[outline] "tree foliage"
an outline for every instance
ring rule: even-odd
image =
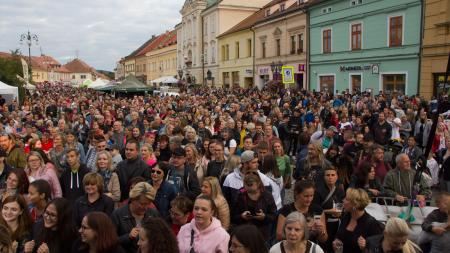
[[[22,100],[23,98],[24,92],[23,85],[24,83],[16,76],[23,76],[23,69],[20,57],[17,55],[13,55],[12,57],[8,58],[0,58],[0,81],[1,81],[9,85],[19,87],[19,96]]]

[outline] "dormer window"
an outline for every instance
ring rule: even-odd
[[[283,3],[281,4],[280,5],[280,12],[284,11],[285,9],[285,4]]]
[[[270,16],[271,12],[270,14],[270,9],[267,9],[265,13],[266,18],[267,17]]]

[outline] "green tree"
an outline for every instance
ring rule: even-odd
[[[19,88],[19,96],[20,102],[22,102],[24,98],[25,92],[23,85],[24,83],[16,76],[23,76],[23,69],[20,57],[17,55],[13,55],[13,57],[9,58],[0,58],[0,81],[1,81],[9,85],[15,86]]]

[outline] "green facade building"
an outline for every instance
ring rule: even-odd
[[[325,1],[318,1],[309,7],[309,37],[310,69],[309,73],[310,89],[333,92],[353,91],[370,91],[376,94],[380,91],[391,93],[395,91],[409,95],[414,95],[418,92],[419,78],[421,23],[421,14],[422,6],[420,0],[329,0]]]

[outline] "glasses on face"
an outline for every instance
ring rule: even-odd
[[[45,211],[43,215],[47,218],[49,218],[53,220],[56,220],[57,218],[57,214],[54,214],[50,212],[46,211]]]
[[[160,175],[162,174],[162,172],[158,170],[151,170],[151,174],[155,174]]]

